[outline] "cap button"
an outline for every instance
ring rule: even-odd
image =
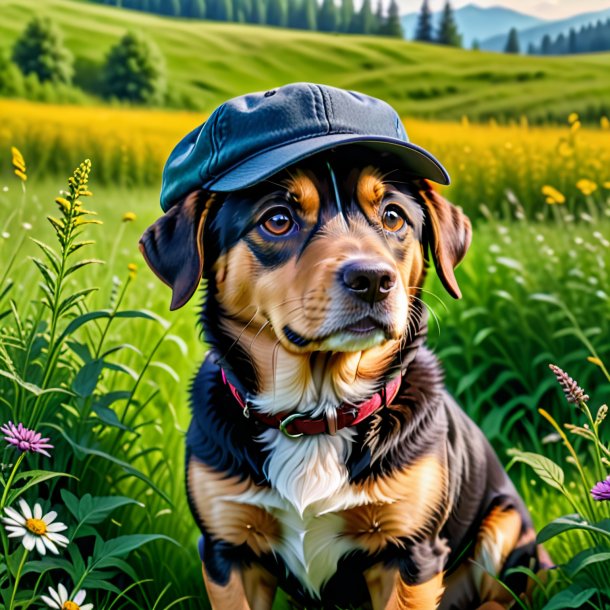
[[[276,94],[276,90],[269,90],[264,93],[264,97],[270,97]]]

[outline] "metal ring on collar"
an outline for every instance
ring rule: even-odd
[[[290,438],[298,438],[304,435],[302,434],[304,433],[292,434],[287,430],[287,426],[293,421],[297,419],[301,419],[306,417],[306,415],[299,413],[295,413],[288,416],[281,421],[279,426],[279,430],[285,435]]]

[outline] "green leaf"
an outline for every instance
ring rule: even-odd
[[[63,501],[66,506],[74,518],[78,520],[79,501],[77,497],[66,489],[61,489],[60,493]]]
[[[591,565],[610,561],[610,552],[606,551],[600,551],[597,549],[588,549],[574,556],[564,568],[569,577],[572,579],[582,570]]]
[[[515,460],[524,463],[530,466],[543,482],[556,489],[563,490],[565,477],[563,470],[558,465],[548,458],[532,452],[525,452],[515,449],[510,449],[506,452]]]
[[[162,326],[166,329],[170,326],[169,322],[157,314],[151,311],[142,309],[143,310],[129,310],[119,311],[115,313],[115,318],[138,318],[150,320],[158,322]]]
[[[65,273],[65,278],[79,269],[85,266],[93,264],[105,264],[105,261],[98,259],[85,259],[80,261],[79,261],[68,268]]]
[[[480,345],[488,336],[495,332],[495,329],[491,327],[487,327],[482,329],[478,331],[473,340],[473,345],[476,346]]]
[[[41,273],[46,284],[50,289],[54,288],[56,284],[57,278],[56,274],[41,260],[35,257],[31,257],[32,262],[35,264]]]
[[[36,385],[22,380],[16,373],[11,373],[0,369],[0,375],[10,379],[16,383],[21,387],[36,396],[38,396],[55,393],[61,393],[70,396],[74,396],[73,392],[70,391],[63,388],[47,388],[43,389]]]
[[[165,540],[179,546],[178,542],[167,536],[159,534],[134,534],[121,536],[105,542],[98,548],[94,554],[92,565],[94,565],[96,569],[100,569],[114,566],[113,558],[122,557],[150,542],[157,540]]]
[[[125,505],[134,504],[142,507],[144,505],[131,498],[120,496],[92,497],[89,493],[84,495],[79,504],[77,518],[79,523],[88,524],[98,524],[102,522],[116,509]]]
[[[97,386],[98,380],[104,366],[104,362],[100,359],[96,359],[85,364],[79,371],[72,384],[72,390],[79,396],[85,398],[91,395]]]
[[[538,543],[542,543],[560,534],[573,530],[584,530],[593,532],[610,537],[610,526],[607,520],[594,525],[591,525],[578,514],[573,514],[560,517],[546,525],[538,534],[537,539]]]
[[[89,294],[98,290],[99,289],[95,287],[80,290],[76,292],[62,300],[58,308],[58,313],[63,314],[79,302],[83,300]]]
[[[48,426],[57,430],[76,451],[86,455],[91,455],[105,459],[121,467],[127,473],[143,481],[171,506],[172,502],[165,492],[158,487],[149,477],[129,464],[117,458],[112,455],[100,450],[87,447],[80,444],[68,436],[65,430],[61,427],[57,425],[48,423]]]
[[[95,413],[100,421],[106,425],[124,430],[128,430],[130,429],[121,422],[118,417],[116,413],[111,409],[100,404],[94,404],[92,407],[93,412]]]
[[[42,251],[45,255],[56,273],[59,273],[60,266],[61,260],[59,255],[55,251],[52,247],[45,243],[34,238],[30,238]]]
[[[47,471],[31,471],[36,473],[26,484],[21,487],[12,489],[9,493],[7,500],[7,505],[12,505],[16,499],[24,493],[24,492],[38,484],[51,479],[59,477],[66,477],[76,479],[77,477],[66,473]],[[28,476],[29,473],[22,473]]]
[[[112,578],[118,573],[115,571],[102,571],[98,572],[95,572],[87,576],[82,583],[83,589],[89,590],[98,589],[110,591],[118,595],[121,591],[111,582]]]
[[[59,339],[60,342],[64,340],[84,324],[95,319],[106,318],[106,319],[111,317],[111,310],[97,310],[95,311],[87,312],[73,319],[67,326],[62,333]]]
[[[552,597],[542,609],[543,610],[564,610],[570,608],[579,608],[591,598],[597,591],[597,589],[589,588],[584,590],[578,585],[574,584]]]
[[[128,350],[132,351],[141,356],[142,354],[141,350],[136,347],[132,345],[127,343],[121,344],[108,349],[100,357],[103,359],[112,354],[119,351],[124,350]]]

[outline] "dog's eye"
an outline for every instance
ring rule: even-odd
[[[273,236],[284,236],[291,232],[296,225],[291,216],[287,211],[280,209],[269,211],[261,224],[262,228],[267,232]]]
[[[406,222],[404,214],[398,206],[394,205],[388,205],[383,212],[382,217],[382,222],[384,229],[390,232],[396,232],[403,228]]]

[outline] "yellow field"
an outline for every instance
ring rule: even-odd
[[[521,206],[527,213],[544,211],[548,204],[563,204],[573,212],[588,196],[606,198],[610,184],[610,122],[604,117],[598,129],[582,128],[576,115],[566,117],[566,127],[530,127],[526,121],[513,125],[454,123],[428,122],[406,118],[407,129],[412,140],[433,152],[449,170],[454,184],[448,194],[471,214],[479,214],[481,204],[494,211],[510,200],[517,211]],[[8,151],[11,145],[18,146],[28,161],[28,174],[33,175],[63,175],[86,157],[92,160],[96,182],[128,186],[158,184],[162,167],[171,149],[180,138],[206,118],[198,113],[159,111],[106,107],[58,106],[14,100],[0,100],[0,150]],[[3,175],[10,171],[8,159],[0,167]]]

